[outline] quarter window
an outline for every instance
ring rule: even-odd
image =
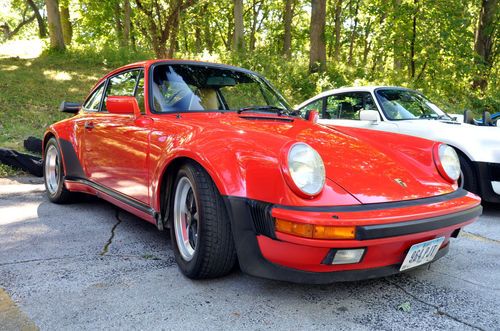
[[[108,96],[136,96],[136,87],[137,81],[141,71],[139,70],[131,70],[117,75],[112,77],[108,80],[108,84],[106,89],[105,98],[105,102]],[[106,101],[103,105],[103,110],[107,111],[106,106]]]
[[[101,85],[101,86],[97,88],[87,100],[84,104],[83,107],[84,111],[93,112],[95,112],[99,110],[99,106],[101,102],[104,89],[104,84]]]
[[[140,109],[142,114],[145,114],[144,92],[144,72],[141,70],[136,88],[135,95],[136,98]]]
[[[301,114],[301,116],[305,116],[308,110],[313,110],[317,111],[321,114],[322,113],[323,105],[323,98],[321,98],[307,105],[299,110]]]

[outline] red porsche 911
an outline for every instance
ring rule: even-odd
[[[294,113],[281,95],[261,76],[248,70],[224,65],[174,60],[157,60],[131,64],[113,71],[96,84],[83,104],[63,103],[62,110],[76,115],[49,127],[44,137],[44,176],[48,197],[54,203],[70,202],[76,191],[94,194],[156,225],[160,230],[169,229],[175,257],[181,271],[190,278],[208,278],[226,275],[238,263],[243,271],[251,275],[294,282],[321,283],[372,278],[393,274],[435,261],[448,252],[451,238],[457,236],[461,228],[477,219],[482,210],[478,197],[457,186],[460,168],[456,153],[451,147],[437,142],[401,135],[353,128],[331,128],[317,124],[313,111],[304,119]]]

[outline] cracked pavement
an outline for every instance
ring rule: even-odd
[[[0,179],[0,287],[9,295],[10,308],[42,330],[119,329],[145,329],[156,330],[180,328],[185,329],[315,329],[398,330],[402,329],[457,330],[500,330],[500,206],[486,206],[482,218],[464,230],[461,236],[453,241],[449,254],[432,265],[391,277],[367,281],[316,286],[291,284],[254,278],[237,271],[222,279],[193,281],[182,276],[175,263],[167,232],[160,232],[152,225],[98,199],[89,199],[72,205],[57,205],[49,203],[38,178],[19,178],[14,180]],[[14,330],[13,322],[0,306],[0,330]]]

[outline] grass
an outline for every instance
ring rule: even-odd
[[[0,52],[0,148],[10,148],[23,151],[23,140],[30,136],[41,138],[44,132],[49,125],[71,115],[59,112],[59,105],[63,100],[67,101],[82,102],[94,84],[105,74],[111,70],[122,65],[151,57],[151,55],[142,53],[126,54],[120,51],[109,50],[101,53],[94,53],[77,50],[70,50],[63,54],[53,53],[43,53],[34,58],[26,58],[25,53],[13,57],[11,53]],[[22,173],[7,166],[0,164],[0,177],[14,176]]]
[[[46,128],[51,124],[68,116],[58,111],[59,104],[64,100],[81,102],[94,84],[109,69],[103,64],[90,65],[72,58],[62,61],[59,55],[42,55],[34,59],[14,57],[0,57],[0,148],[11,148],[23,151],[23,140],[30,136],[41,138]],[[0,177],[18,176],[24,173],[4,165],[0,164]]]
[[[36,59],[0,58],[0,147],[22,150],[23,140],[30,136],[41,137],[46,128],[51,124],[68,116],[58,111],[58,107],[62,100],[73,101],[82,101],[85,96],[93,85],[106,71],[105,66],[96,66],[91,68],[86,64],[79,63],[75,61],[57,61],[57,57],[47,56],[42,56]]]

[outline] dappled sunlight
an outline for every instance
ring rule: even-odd
[[[41,55],[44,43],[41,39],[35,39],[33,40],[14,40],[6,42],[0,45],[0,58],[5,57],[18,57],[23,59],[27,59],[39,57]]]
[[[43,73],[45,76],[46,77],[53,80],[64,81],[69,81],[73,79],[71,75],[67,72],[63,71],[47,70],[44,70]]]
[[[0,207],[0,215],[3,215],[0,219],[0,225],[5,225],[24,221],[38,218],[38,208],[41,202],[23,202],[17,204],[13,206],[5,207]]]
[[[15,65],[0,65],[0,71],[13,71],[19,69],[19,66]]]

